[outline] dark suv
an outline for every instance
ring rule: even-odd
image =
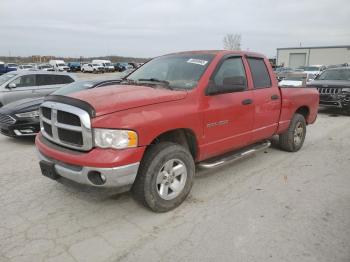
[[[81,66],[80,62],[70,62],[66,65],[70,68],[69,69],[70,72],[74,72],[81,71]]]
[[[317,88],[320,94],[320,105],[329,107],[338,108],[347,113],[350,113],[350,67],[342,67],[338,68],[328,69],[324,71],[313,81],[308,84],[309,87],[313,87]]]

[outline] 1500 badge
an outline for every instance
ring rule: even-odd
[[[221,121],[209,123],[207,125],[208,128],[219,126],[226,125],[228,122],[228,120],[221,120]]]

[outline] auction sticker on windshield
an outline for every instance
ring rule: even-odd
[[[195,59],[190,59],[186,62],[189,63],[191,63],[201,65],[203,66],[207,64],[209,62],[205,60]]]

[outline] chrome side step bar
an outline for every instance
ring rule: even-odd
[[[271,143],[270,141],[266,141],[258,143],[257,143],[247,147],[240,150],[225,154],[221,156],[212,158],[199,163],[198,166],[204,168],[213,168],[229,163],[231,163],[245,157],[257,152],[264,150],[269,147],[270,147]]]

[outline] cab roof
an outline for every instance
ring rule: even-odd
[[[221,55],[227,55],[232,54],[252,56],[265,58],[265,56],[259,53],[247,51],[243,51],[225,50],[195,50],[191,51],[186,51],[171,53],[168,55],[189,55],[194,54],[198,55],[202,54]]]

